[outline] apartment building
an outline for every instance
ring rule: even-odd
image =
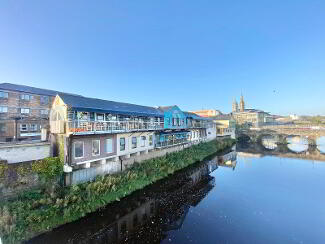
[[[39,140],[41,136],[41,128],[49,128],[49,120],[48,118],[53,99],[58,92],[50,90],[42,89],[26,86],[7,83],[0,83],[0,142],[5,142],[29,140]]]

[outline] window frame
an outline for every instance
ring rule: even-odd
[[[84,141],[75,141],[73,144],[73,153],[74,159],[80,159],[84,157]],[[77,143],[82,143],[82,156],[78,157],[76,157],[76,144],[79,144]]]
[[[40,114],[46,116],[44,115],[49,115],[49,110],[47,109],[41,109],[40,112]],[[43,113],[44,110],[46,113]]]
[[[105,152],[110,154],[114,152],[113,139],[114,138],[106,138],[105,141]],[[107,151],[107,147],[108,143],[107,142],[109,139],[111,142],[111,151]]]
[[[28,124],[20,124],[20,132],[24,132],[28,131]],[[27,127],[25,128],[27,129],[23,129],[23,126]]]
[[[48,105],[49,103],[49,96],[42,95],[41,97],[40,95],[40,104],[43,105]],[[45,99],[45,100],[42,99],[46,98]],[[45,101],[47,102],[44,102]]]
[[[6,106],[0,106],[0,113],[8,113],[8,107]],[[4,111],[5,110],[7,111]]]
[[[146,136],[141,136],[140,139],[140,147],[145,147],[146,145],[146,140],[147,140]],[[144,141],[143,139],[144,137]]]
[[[29,131],[33,132],[38,131],[38,124],[29,124]],[[36,128],[32,128],[35,126],[36,126]]]
[[[0,91],[0,99],[8,99],[9,95],[9,93],[4,91]]]
[[[20,108],[20,113],[23,114],[30,114],[30,108]],[[25,110],[23,111],[28,110],[28,113],[24,112],[21,111]]]
[[[92,156],[99,156],[100,154],[101,148],[99,147],[101,147],[100,143],[100,139],[93,139],[92,142]],[[98,142],[98,154],[94,154],[94,142]]]
[[[33,99],[33,96],[28,94],[22,93],[24,94],[20,94],[20,100],[29,101]],[[26,99],[27,98],[29,99]]]
[[[125,137],[121,137],[120,140],[120,151],[121,151],[125,151],[126,147],[126,141]],[[124,147],[123,150],[121,148],[122,145],[121,142],[123,138],[124,144],[123,143]]]
[[[148,142],[149,140],[149,146],[152,146],[153,144],[153,135],[149,135]]]
[[[133,149],[137,148],[137,137],[132,137],[131,140],[132,144],[131,142],[132,146],[131,144],[131,149]],[[135,147],[134,144],[133,139],[135,138]]]

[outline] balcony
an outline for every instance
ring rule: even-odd
[[[165,129],[163,122],[151,122],[129,121],[68,121],[67,132],[75,135],[82,134],[110,133],[116,133],[144,131],[159,130]]]
[[[170,140],[162,142],[156,142],[155,147],[158,148],[164,148],[173,146],[187,144],[191,142],[186,138],[181,138],[183,139],[178,139]]]

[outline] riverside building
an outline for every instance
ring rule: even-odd
[[[210,119],[201,117],[192,113],[184,112],[176,105],[157,108],[132,104],[116,102],[67,94],[60,94],[55,97],[50,114],[50,122],[54,148],[64,153],[65,172],[69,173],[87,168],[77,177],[68,180],[71,184],[88,180],[98,175],[116,172],[124,169],[127,163],[162,155],[161,152],[169,152],[171,147],[183,148],[200,142],[214,139],[216,135],[215,123]]]

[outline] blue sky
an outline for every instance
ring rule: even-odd
[[[0,0],[0,82],[9,82],[76,93],[88,96],[153,106],[178,104],[183,110],[192,110],[204,108],[215,108],[230,113],[232,99],[243,93],[248,106],[262,109],[277,114],[325,114],[325,1],[301,0],[275,0],[269,1],[253,0],[229,0],[207,1],[203,0],[125,1],[56,1],[14,1]]]

